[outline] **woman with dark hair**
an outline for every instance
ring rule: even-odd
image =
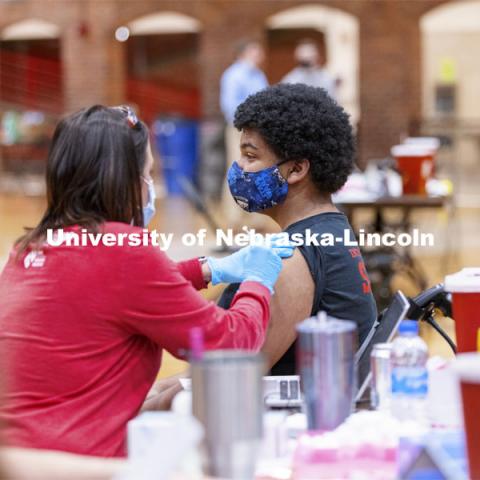
[[[291,256],[291,248],[247,247],[224,259],[197,259],[175,263],[152,244],[132,246],[121,241],[115,244],[100,241],[74,246],[47,242],[49,232],[58,239],[60,230],[70,234],[85,232],[121,240],[132,234],[142,235],[154,212],[154,191],[150,173],[153,163],[146,127],[129,108],[94,106],[74,114],[61,121],[54,134],[47,165],[47,207],[40,223],[17,242],[0,277],[0,370],[6,382],[6,393],[1,403],[0,421],[5,424],[4,437],[8,444],[20,447],[60,450],[97,456],[121,456],[125,454],[126,423],[139,412],[160,368],[162,348],[179,357],[189,350],[189,335],[194,327],[202,331],[206,349],[227,348],[259,349],[263,342],[270,312],[269,300],[282,265],[280,257]],[[205,300],[197,291],[209,283],[238,281],[243,282],[229,309],[225,310]]]

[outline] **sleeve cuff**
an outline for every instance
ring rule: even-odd
[[[208,284],[204,280],[200,262],[197,258],[192,259],[180,262],[177,264],[181,274],[188,280],[191,282],[195,289],[199,290],[207,288]]]

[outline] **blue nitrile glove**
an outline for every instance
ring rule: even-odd
[[[270,248],[261,246],[251,246],[244,259],[244,265],[245,281],[255,281],[260,283],[269,289],[272,295],[274,285],[282,268],[282,261],[279,255]]]
[[[275,234],[270,236],[270,242],[267,242],[267,246],[270,246],[274,251],[276,253],[282,258],[287,258],[291,257],[296,246],[296,245],[289,240],[289,235],[285,232]]]
[[[211,273],[212,277],[211,281],[212,285],[216,285],[220,283],[241,283],[245,278],[244,266],[245,268],[245,257],[252,247],[253,246],[247,246],[228,256],[221,258],[206,257]],[[277,239],[273,239],[269,247],[263,247],[271,250],[283,259],[292,256],[294,248],[295,248],[293,244],[285,245],[285,242],[282,242],[282,246],[275,246],[279,243]]]

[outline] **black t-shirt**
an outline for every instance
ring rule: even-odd
[[[307,264],[313,279],[315,287],[311,315],[315,315],[322,310],[331,316],[341,319],[354,321],[358,326],[359,344],[366,338],[377,316],[376,304],[372,294],[367,272],[358,246],[349,246],[338,240],[346,237],[353,240],[354,234],[345,215],[339,212],[327,212],[303,219],[289,226],[285,231],[291,234],[301,234],[303,238],[308,238],[307,231],[311,232],[310,239],[316,234],[319,241],[327,235],[335,239],[334,245],[304,245],[298,247]],[[275,375],[288,375],[296,373],[295,356],[295,341],[284,355],[273,367],[271,373]],[[220,306],[228,308],[239,284],[231,284],[224,292],[219,301]]]

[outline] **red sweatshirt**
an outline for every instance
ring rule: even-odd
[[[177,356],[182,356],[189,347],[189,332],[194,326],[203,328],[206,349],[231,348],[259,349],[263,343],[269,316],[269,290],[257,282],[244,282],[227,311],[204,299],[196,290],[205,287],[198,259],[174,264],[158,247],[54,246],[43,245],[40,254],[25,255],[17,262],[13,250],[0,278],[0,368],[4,398],[1,404],[0,422],[5,424],[3,436],[9,445],[58,450],[102,456],[125,456],[126,425],[138,412],[159,370],[162,348]],[[141,232],[140,228],[118,223],[106,223],[104,232],[121,233]]]

